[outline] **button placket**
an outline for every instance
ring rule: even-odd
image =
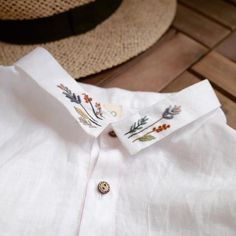
[[[106,131],[103,136],[103,137],[99,136],[99,141],[100,147],[98,156],[97,161],[90,178],[88,184],[87,192],[84,207],[80,230],[80,235],[98,235],[98,231],[100,235],[114,235],[115,223],[115,211],[117,199],[119,195],[118,193],[120,177],[124,167],[124,159],[120,150],[109,147],[110,139],[112,138],[108,136]]]

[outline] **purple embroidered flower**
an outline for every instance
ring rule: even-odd
[[[175,115],[179,114],[181,111],[181,106],[178,106],[174,105],[173,109],[172,106],[170,106],[167,108],[165,110],[162,115],[163,118],[166,119],[173,119]]]

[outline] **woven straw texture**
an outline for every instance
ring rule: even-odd
[[[93,1],[95,0],[17,0],[19,1],[13,0],[0,0],[0,19],[5,20],[9,19],[10,20],[15,20],[32,19],[46,17],[66,11],[75,7],[83,5]]]
[[[155,43],[163,34],[167,29],[171,23],[174,17],[176,8],[176,0],[124,0],[121,5],[113,15],[93,30],[85,34],[71,37],[54,42],[40,45],[50,51],[63,67],[76,79],[93,74],[117,65],[137,55],[145,50]],[[22,46],[9,44],[0,42],[0,64],[8,65],[13,63],[25,54],[32,50],[36,46]]]

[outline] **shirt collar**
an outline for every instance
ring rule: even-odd
[[[221,106],[208,80],[200,82],[176,93],[167,94],[137,91],[136,92],[115,88],[101,88],[97,86],[76,82],[60,65],[52,56],[49,52],[42,48],[37,48],[14,64],[16,69],[25,73],[37,83],[41,87],[58,100],[68,111],[74,118],[86,133],[94,137],[98,137],[108,125],[111,125],[120,141],[130,154],[134,154],[147,147],[153,144],[210,112]],[[121,115],[116,116],[117,112]]]

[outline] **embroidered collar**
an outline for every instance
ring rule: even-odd
[[[100,88],[93,85],[88,85],[75,81],[44,48],[37,48],[20,60],[15,65],[16,69],[28,74],[35,82],[62,103],[86,133],[95,137],[98,137],[108,125],[111,125],[120,141],[126,148],[130,154],[134,154],[164,138],[177,130],[210,112],[218,108],[220,104],[209,82],[205,80],[187,88],[177,93],[169,94],[164,94],[148,92],[133,92],[117,88],[109,89]],[[122,117],[114,116],[114,111],[111,111],[104,103],[109,96],[116,103],[120,101],[121,106],[128,105],[136,105],[142,107]],[[146,105],[144,100],[135,100],[130,98],[135,94],[154,99],[150,104],[150,99]],[[121,102],[120,98],[121,93],[123,99]]]

